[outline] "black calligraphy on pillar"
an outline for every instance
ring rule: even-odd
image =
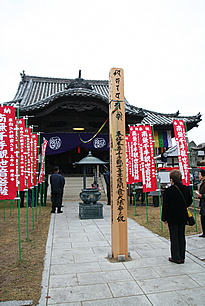
[[[118,76],[121,77],[121,70],[120,69],[116,69],[113,74],[114,76]]]
[[[123,181],[123,162],[122,158],[123,150],[123,142],[124,138],[122,133],[120,132],[122,131],[117,131],[116,136],[116,148],[115,153],[116,151],[116,155],[117,181],[117,206],[118,214],[117,221],[120,222],[124,222],[126,221],[123,213],[125,202],[125,189]]]
[[[122,122],[123,118],[123,114],[121,110],[121,106],[119,101],[118,103],[115,103],[115,107],[117,107],[116,115],[116,119],[119,120],[121,120]]]
[[[120,90],[121,75],[121,71],[116,69],[113,74],[114,76],[118,76],[115,80],[115,92],[116,90],[115,97],[116,99],[120,99],[120,93],[121,95]]]

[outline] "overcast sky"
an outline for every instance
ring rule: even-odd
[[[19,73],[25,70],[26,75],[66,78],[78,78],[78,72],[81,68],[83,78],[87,79],[106,80],[112,67],[124,68],[125,95],[130,104],[150,110],[165,113],[172,113],[179,110],[181,115],[192,116],[200,112],[203,116],[198,128],[194,128],[189,134],[189,141],[193,140],[198,144],[205,142],[205,6],[205,0],[72,0],[0,0],[0,103],[13,99],[21,79]]]

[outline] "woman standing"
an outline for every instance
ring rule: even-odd
[[[202,226],[203,234],[199,235],[199,237],[205,237],[205,170],[202,170],[202,168],[199,172],[199,178],[202,182],[199,189],[199,193],[197,197],[199,200],[200,198],[200,205],[199,203],[201,218],[201,222]]]
[[[185,237],[185,226],[188,218],[187,213],[187,208],[192,204],[192,199],[189,188],[181,183],[182,176],[180,170],[172,170],[170,173],[170,178],[171,186],[165,190],[163,200],[162,217],[162,221],[166,224],[168,223],[169,230],[170,234],[171,250],[171,256],[169,259],[169,261],[179,264],[184,263],[185,257],[185,248],[186,244]]]

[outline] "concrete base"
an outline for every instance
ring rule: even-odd
[[[79,203],[79,215],[80,219],[99,219],[103,218],[103,205],[99,203],[93,204],[91,204]]]

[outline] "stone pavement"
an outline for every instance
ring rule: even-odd
[[[110,222],[110,208],[104,201],[104,218],[93,220],[80,220],[78,216],[78,202],[64,202],[63,214],[52,214],[47,244],[42,284],[42,294],[38,305],[79,306],[86,306],[143,305],[205,305],[205,263],[198,258],[205,259],[205,239],[194,236],[187,238],[187,250],[185,263],[180,265],[175,264],[168,261],[170,254],[169,241],[154,234],[131,219],[128,219],[128,233],[129,251],[131,255],[132,261],[110,263],[106,256],[111,251]]]

